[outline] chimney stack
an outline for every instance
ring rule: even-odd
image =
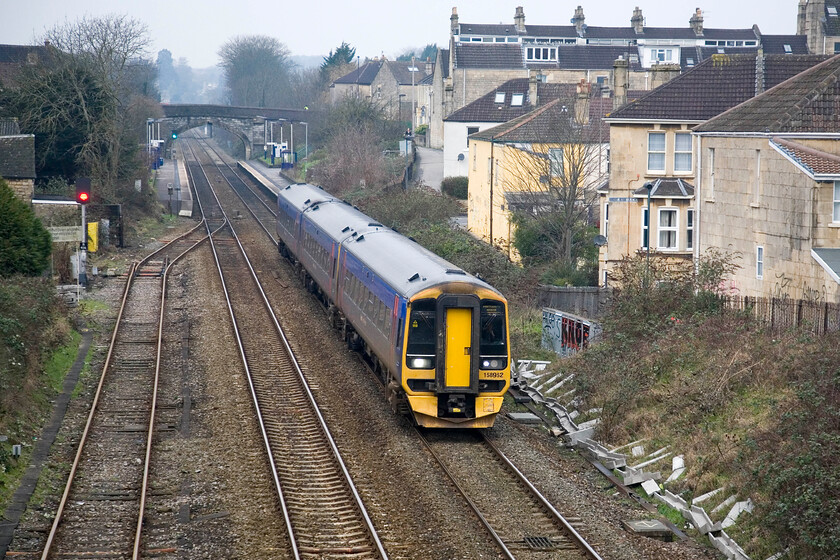
[[[666,83],[681,73],[679,64],[658,64],[650,67],[652,79],[651,77],[651,89],[654,89]]]
[[[537,72],[529,71],[529,89],[528,93],[529,101],[532,107],[535,107],[539,105],[538,88],[538,77]]]
[[[524,34],[526,30],[525,27],[525,19],[524,10],[522,6],[518,6],[515,11],[514,22],[515,28],[518,34]]]
[[[582,36],[585,29],[585,23],[584,25],[585,18],[582,6],[577,6],[577,7],[574,13],[573,22],[576,28],[577,36]]]
[[[459,20],[457,11],[457,7],[452,7],[452,14],[450,18],[450,25],[451,35],[459,35]]]
[[[692,16],[689,21],[690,26],[694,31],[697,36],[703,36],[703,24],[704,20],[701,9],[698,7],[695,12]]]
[[[613,79],[614,81],[613,87],[614,95],[613,110],[616,110],[627,102],[627,98],[629,86],[629,62],[620,56],[614,63]]]
[[[631,19],[631,24],[636,34],[640,34],[644,33],[644,19],[642,14],[642,10],[637,6],[636,6]]]
[[[425,63],[425,73],[428,75],[432,74],[434,70],[434,66],[430,59],[430,57],[427,57]]]
[[[587,124],[589,120],[590,97],[591,91],[591,84],[582,78],[576,87],[577,93],[577,97],[575,105],[575,118],[577,123],[583,125]]]

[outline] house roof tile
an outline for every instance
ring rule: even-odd
[[[522,115],[534,109],[534,105],[529,97],[529,78],[517,78],[506,82],[495,88],[483,96],[449,115],[444,120],[448,122],[505,122]],[[537,91],[541,104],[561,97],[574,98],[576,90],[575,84],[543,83],[537,83]],[[512,105],[512,94],[523,94],[523,105]],[[504,93],[505,97],[503,103],[496,103],[496,93]]]
[[[699,132],[769,132],[840,133],[840,54],[800,73],[753,98],[749,99],[695,128]]]
[[[840,0],[826,0],[825,3],[824,23],[826,35],[832,36],[836,36],[840,35]],[[834,12],[829,10],[830,7],[834,7]]]
[[[609,119],[705,121],[756,95],[756,53],[727,55],[713,55],[688,71],[613,112]],[[769,88],[826,59],[824,55],[764,55],[764,87]]]
[[[33,179],[36,177],[35,170],[35,150],[34,135],[27,135],[0,136],[0,177],[14,179]]]
[[[812,148],[790,140],[774,137],[771,141],[776,147],[793,159],[812,174],[817,175],[840,175],[840,158],[836,155]]]
[[[807,36],[803,35],[762,35],[761,42],[765,54],[808,54],[807,41]],[[785,48],[786,45],[790,47],[790,53]]]
[[[372,61],[364,64],[338,79],[333,83],[342,84],[350,84],[369,85],[372,83],[379,71],[383,62],[381,61]]]
[[[465,43],[467,44],[456,44],[454,50],[455,68],[524,68],[524,64],[521,47],[517,44],[498,44],[486,45]]]
[[[432,73],[427,74],[425,62],[417,60],[414,64],[415,72],[410,71],[412,65],[411,61],[387,61],[385,62],[400,85],[412,85],[412,74],[414,74],[414,84],[417,84],[428,75]]]
[[[694,186],[679,177],[662,177],[652,181],[653,186],[650,193],[651,198],[693,198],[695,190]],[[647,197],[648,192],[646,188],[643,186],[638,188],[634,191],[634,195]]]
[[[504,123],[473,134],[470,138],[503,142],[549,142],[549,139],[557,138],[557,124],[561,118],[570,118],[574,113],[574,108],[563,103],[564,99],[558,98],[538,107],[527,113]],[[583,126],[581,137],[584,141],[604,143],[609,141],[609,130],[601,124],[604,116],[611,106],[611,100],[597,97],[589,99],[589,123]]]

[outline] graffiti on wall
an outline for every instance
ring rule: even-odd
[[[542,346],[564,356],[571,355],[584,348],[590,343],[597,339],[601,332],[600,325],[592,321],[574,315],[550,308],[543,308],[543,323]]]

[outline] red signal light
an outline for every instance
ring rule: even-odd
[[[76,202],[80,204],[87,204],[90,200],[90,196],[91,182],[89,178],[79,178],[76,182]]]

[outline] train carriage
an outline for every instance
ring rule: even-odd
[[[349,346],[365,351],[386,383],[389,399],[398,409],[403,403],[418,424],[428,427],[490,427],[501,407],[503,396],[509,385],[509,354],[507,304],[500,292],[396,232],[377,223],[353,207],[312,185],[296,184],[281,191],[278,197],[278,230],[280,251],[301,266],[305,282],[328,306],[334,319],[342,326]]]

